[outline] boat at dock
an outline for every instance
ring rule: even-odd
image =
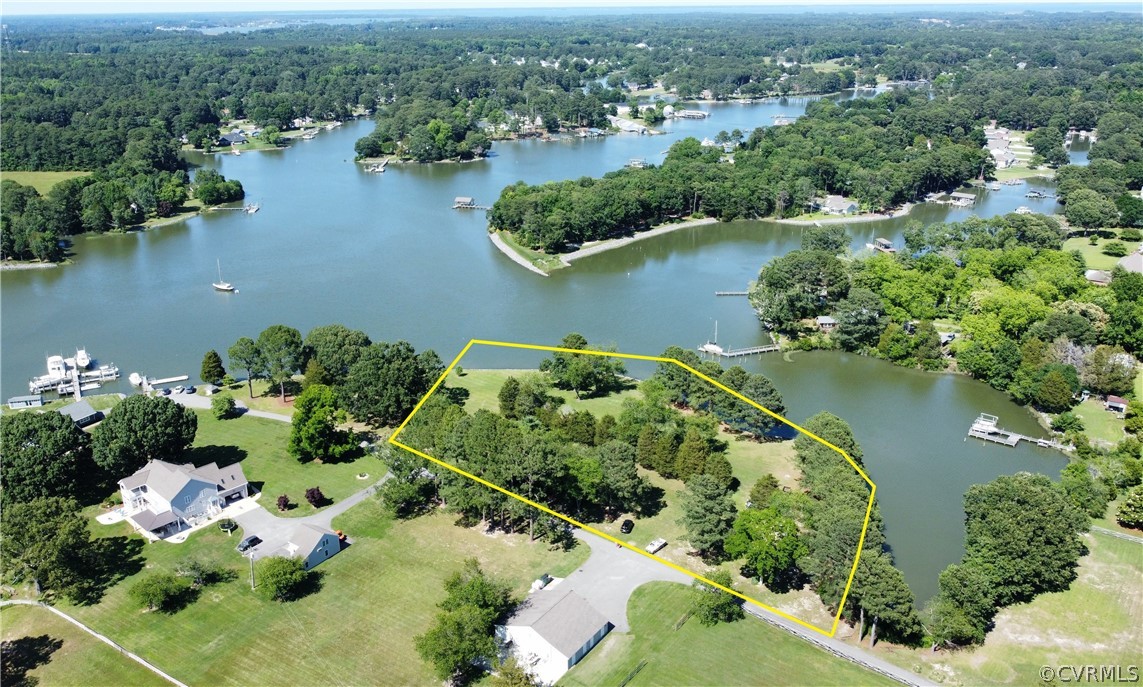
[[[63,358],[60,354],[47,357],[47,374],[29,380],[29,391],[34,394],[52,391],[62,394],[72,393],[78,384],[81,390],[97,389],[102,383],[115,380],[120,376],[119,368],[113,364],[102,365],[93,370],[87,370],[78,366],[75,358]],[[84,349],[80,349],[84,354],[90,365],[90,359]]]
[[[260,205],[256,203],[254,204],[248,204],[243,207],[243,211],[248,214],[254,214],[260,210]]]
[[[78,348],[74,359],[76,367],[83,369],[89,369],[92,363],[92,359],[84,348]]]
[[[966,439],[970,437],[1010,447],[1016,447],[1020,441],[1026,441],[1034,443],[1040,447],[1067,450],[1064,445],[1053,439],[1047,439],[1028,436],[1002,429],[997,426],[998,420],[997,416],[985,413],[981,413],[971,426]]]

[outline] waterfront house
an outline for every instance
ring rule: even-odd
[[[220,135],[217,143],[221,146],[227,146],[247,143],[247,139],[243,133],[239,131]]]
[[[822,332],[829,332],[836,328],[837,324],[835,319],[829,316],[823,316],[825,315],[816,317],[816,324]]]
[[[239,464],[235,463],[224,467],[212,463],[199,467],[189,464],[180,465],[158,460],[151,460],[141,469],[118,483],[127,519],[138,531],[146,536],[162,538],[216,515],[227,505],[249,495],[249,485]]]
[[[94,409],[86,399],[83,399],[57,410],[62,414],[69,417],[75,422],[78,427],[82,428],[99,421],[103,418],[103,413]]]
[[[39,395],[26,395],[22,396],[15,396],[8,399],[7,403],[10,409],[19,409],[37,407],[43,406],[43,398]]]
[[[1105,402],[1105,409],[1119,413],[1125,413],[1127,408],[1127,400],[1121,397],[1113,395],[1109,395]]]
[[[829,195],[822,199],[818,199],[816,202],[819,209],[823,212],[833,215],[847,215],[856,213],[858,210],[858,204],[839,195]]]
[[[517,657],[520,665],[542,684],[554,684],[573,666],[581,660],[614,626],[584,599],[572,591],[549,588],[531,594],[504,626],[498,628],[497,634]]]

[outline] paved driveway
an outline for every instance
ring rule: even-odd
[[[626,613],[628,600],[635,589],[648,582],[657,580],[690,584],[692,578],[654,560],[630,550],[620,547],[596,535],[582,531],[576,531],[575,536],[590,547],[592,552],[588,561],[560,583],[560,587],[571,589],[588,601],[590,605],[610,620],[617,631],[628,632],[629,628]]]

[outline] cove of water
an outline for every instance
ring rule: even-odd
[[[685,136],[712,137],[720,130],[770,125],[774,114],[800,115],[809,99],[753,104],[702,105],[711,118],[666,122],[666,135],[496,143],[493,158],[465,164],[391,165],[385,174],[366,174],[352,160],[354,141],[371,130],[371,122],[353,122],[282,151],[190,158],[240,180],[261,212],[217,211],[156,230],[77,239],[75,263],[65,267],[0,273],[0,385],[6,397],[26,393],[27,378],[44,373],[45,356],[85,347],[102,362],[154,377],[188,374],[195,379],[204,353],[213,348],[223,354],[235,340],[280,322],[305,331],[332,322],[364,330],[376,340],[406,339],[419,349],[434,348],[447,362],[473,337],[555,345],[570,330],[625,352],[657,354],[670,345],[695,346],[711,337],[717,319],[720,343],[739,348],[768,340],[744,298],[714,296],[714,290],[742,290],[766,261],[798,247],[802,229],[767,221],[731,222],[683,230],[578,261],[546,279],[524,270],[498,252],[487,238],[484,213],[451,210],[454,196],[470,196],[489,206],[506,184],[600,175],[638,157],[657,164],[671,143]],[[921,601],[935,593],[937,572],[962,555],[963,526],[962,495],[969,485],[1023,469],[1055,476],[1066,461],[1061,454],[1024,446],[1014,449],[962,441],[972,419],[982,411],[999,415],[1004,428],[1039,435],[1033,417],[1002,394],[967,378],[918,372],[847,354],[822,352],[770,356],[742,363],[773,378],[796,423],[825,408],[849,421],[863,446],[897,564]],[[1022,204],[1049,213],[1054,201],[1023,198],[1027,185],[982,191],[974,209],[923,205],[906,218],[848,226],[856,249],[878,236],[898,242],[909,219],[930,222],[1009,212]],[[524,366],[538,360],[504,348],[473,351],[465,366]],[[239,294],[215,292],[216,258]],[[104,390],[130,392],[125,380]]]

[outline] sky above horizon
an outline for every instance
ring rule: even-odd
[[[793,9],[787,0],[716,0],[711,3],[702,3],[696,0],[549,0],[539,3],[534,0],[115,0],[5,0],[0,10],[1,15],[84,14],[111,14],[132,13],[163,14],[171,13],[244,12],[355,11],[520,9],[534,11],[541,8],[560,9],[630,9],[738,7],[769,7]],[[892,6],[931,7],[936,11],[948,7],[946,3],[911,0],[880,0],[872,2],[847,3],[840,0],[800,0],[795,6],[815,7],[834,6]],[[1112,4],[1095,0],[1000,0],[959,0],[957,6],[971,5],[985,8],[999,4],[1009,6]]]

